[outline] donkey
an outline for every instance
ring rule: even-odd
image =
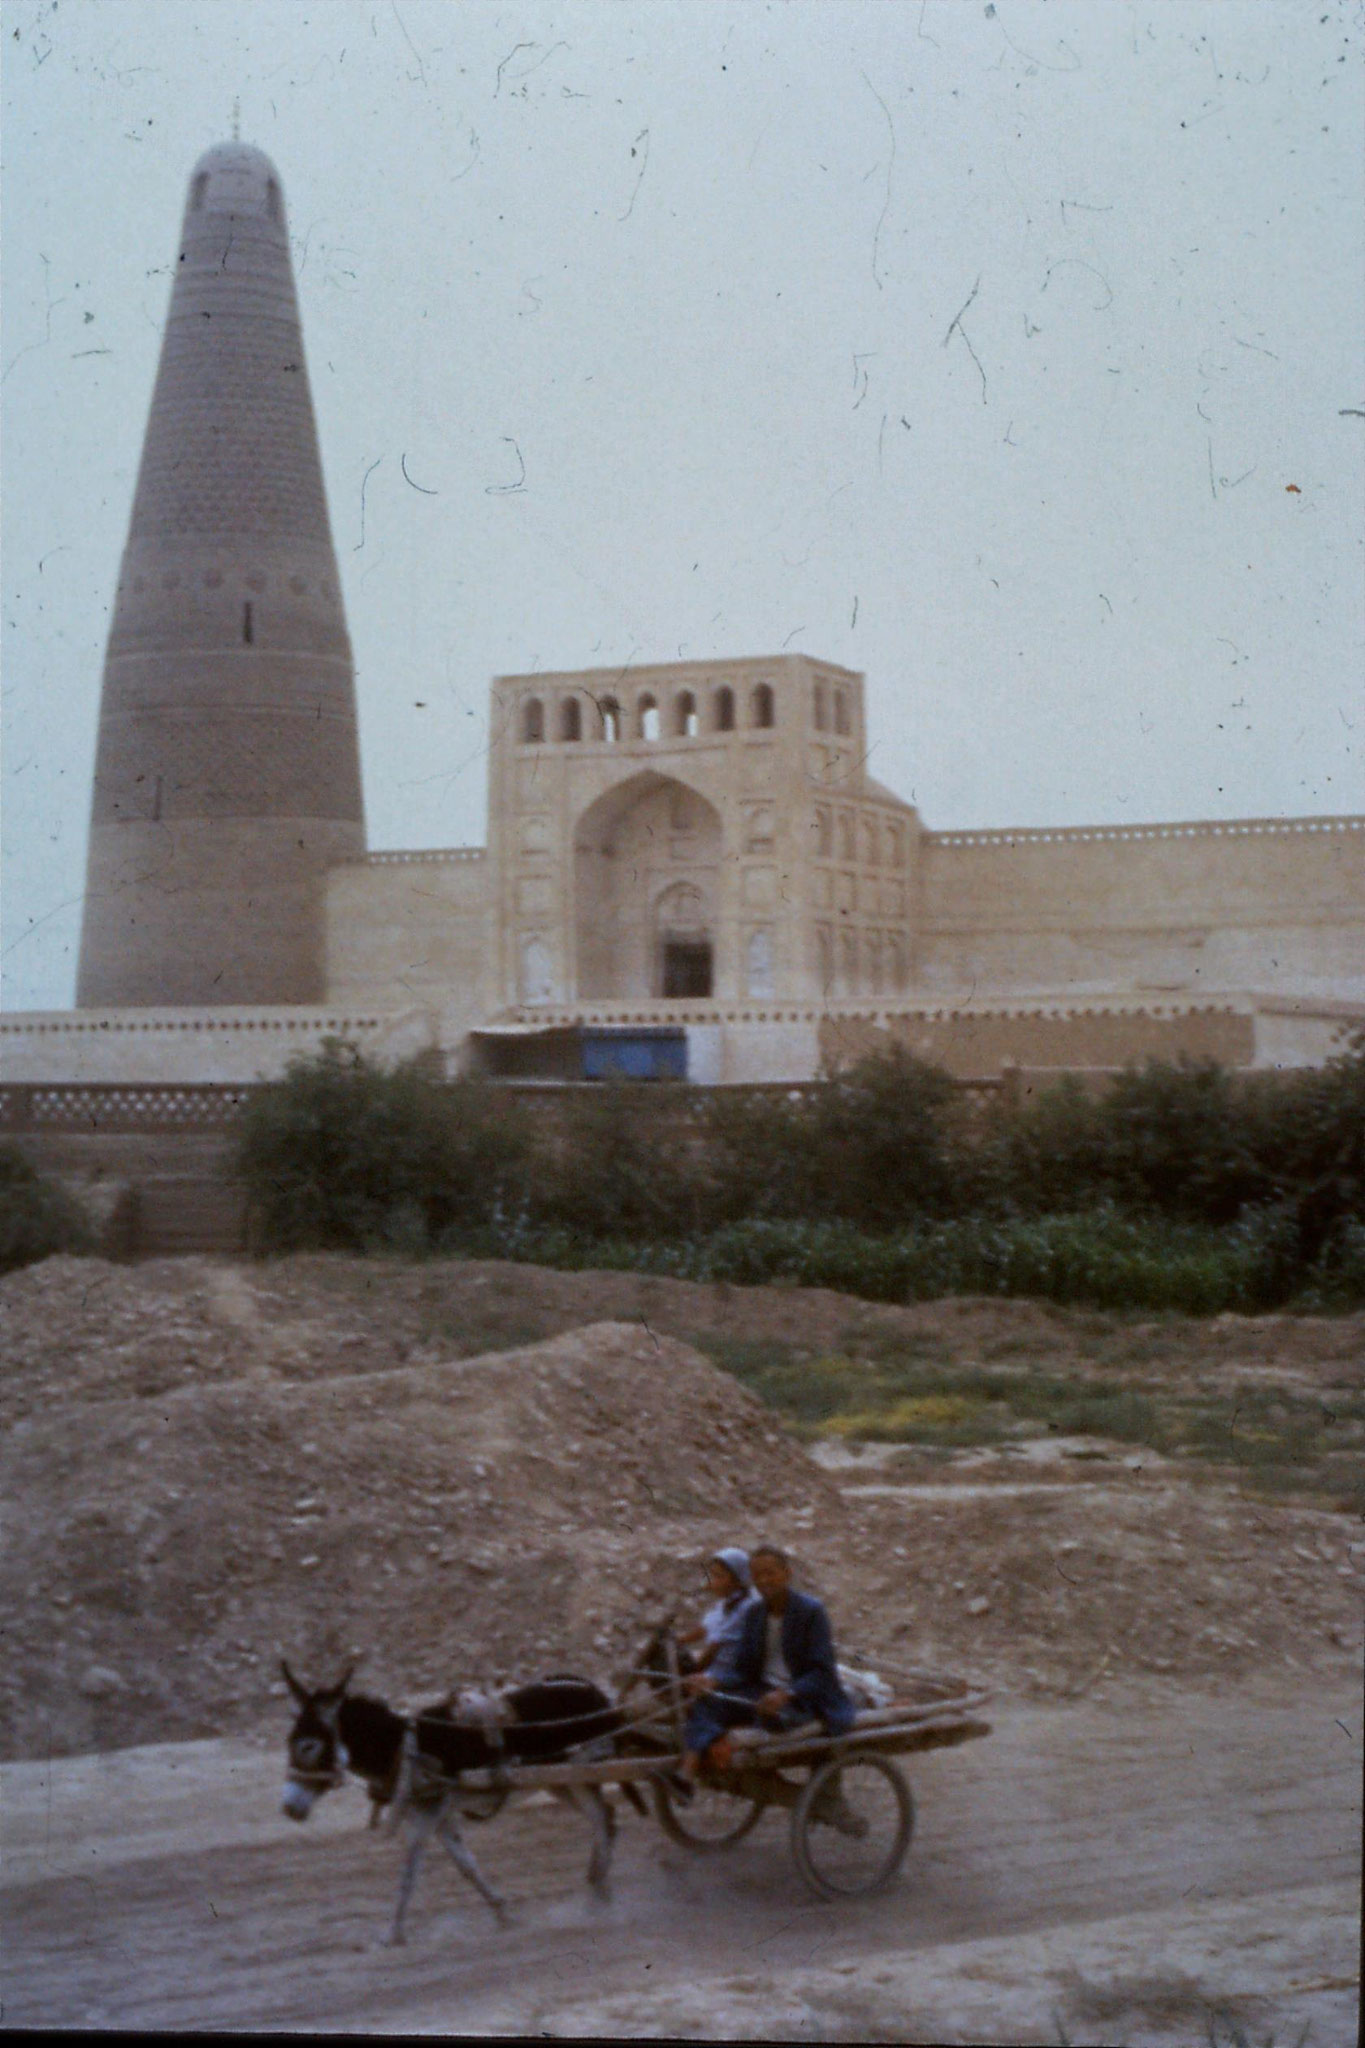
[[[625,1716],[600,1687],[575,1675],[557,1675],[497,1694],[464,1694],[406,1718],[378,1699],[348,1692],[353,1667],[334,1685],[311,1690],[301,1684],[282,1659],[281,1671],[300,1709],[288,1740],[288,1775],[281,1808],[290,1819],[305,1821],[318,1797],[342,1782],[348,1771],[362,1779],[371,1798],[371,1827],[390,1805],[394,1824],[410,1821],[414,1837],[402,1875],[390,1944],[401,1944],[407,1906],[426,1845],[434,1833],[459,1870],[502,1922],[506,1903],[482,1875],[460,1832],[460,1818],[490,1819],[507,1798],[507,1790],[462,1787],[462,1773],[561,1759],[571,1751],[586,1759],[609,1754]],[[555,1786],[555,1796],[585,1815],[593,1833],[587,1880],[598,1897],[606,1899],[617,1818],[599,1786]],[[623,1790],[641,1812],[645,1806],[634,1785]]]

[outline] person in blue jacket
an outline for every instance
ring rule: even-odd
[[[746,1609],[738,1639],[718,1658],[712,1669],[689,1682],[696,1697],[685,1724],[683,1772],[689,1779],[697,1776],[703,1759],[722,1769],[729,1761],[728,1728],[756,1721],[773,1732],[816,1717],[829,1735],[843,1734],[852,1726],[856,1711],[840,1683],[830,1622],[823,1602],[792,1587],[789,1555],[772,1545],[761,1546],[750,1555],[753,1584],[760,1597]]]

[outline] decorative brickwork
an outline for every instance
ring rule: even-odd
[[[351,652],[341,602],[277,174],[260,151],[233,143],[208,151],[194,170],[110,635],[101,706],[77,1001],[84,1007],[318,1002],[325,994],[322,875],[365,850]]]
[[[170,1131],[219,1131],[235,1128],[252,1091],[248,1088],[204,1084],[174,1085],[156,1084],[136,1085],[62,1084],[44,1085],[0,1084],[0,1132],[13,1133],[34,1131],[113,1134]]]

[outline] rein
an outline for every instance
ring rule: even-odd
[[[350,1760],[343,1750],[339,1755],[337,1764],[329,1769],[297,1769],[291,1763],[289,1771],[290,1780],[317,1795],[343,1785]]]

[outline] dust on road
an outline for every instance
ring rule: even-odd
[[[283,1743],[210,1741],[5,1767],[5,2023],[10,2026],[333,2029],[962,2041],[1085,2040],[1173,2042],[1197,2038],[1218,2007],[1259,2028],[1327,2047],[1355,2039],[1360,1767],[1359,1692],[1347,1684],[1308,1700],[1281,1687],[1220,1698],[1146,1689],[1097,1706],[1041,1707],[1004,1702],[988,1741],[912,1760],[920,1822],[903,1879],[882,1898],[832,1906],[809,1897],[792,1867],[779,1814],[721,1859],[696,1859],[626,1812],[611,1905],[596,1907],[582,1888],[587,1842],[571,1815],[536,1804],[505,1815],[476,1836],[479,1859],[515,1909],[505,1933],[439,1859],[424,1868],[405,1951],[382,1947],[402,1850],[386,1831],[368,1832],[359,1788],[332,1795],[305,1831],[278,1815]]]

